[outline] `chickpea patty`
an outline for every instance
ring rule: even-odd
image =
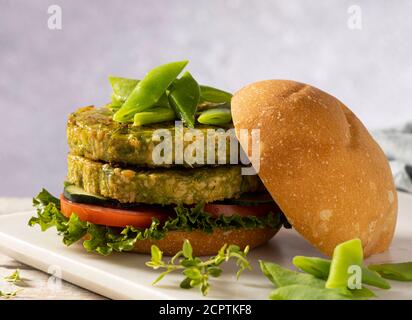
[[[168,168],[146,169],[131,167],[119,167],[105,163],[97,162],[79,156],[68,154],[68,181],[84,188],[87,192],[118,200],[123,203],[132,203],[136,202],[152,204],[183,204],[190,205],[202,202],[210,202],[238,197],[242,193],[256,191],[261,184],[257,176],[241,176],[241,166],[235,165],[228,165],[212,167],[189,168]]]

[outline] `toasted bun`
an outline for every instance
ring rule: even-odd
[[[206,233],[202,231],[192,231],[188,232],[184,231],[170,231],[166,233],[165,238],[158,240],[140,240],[136,242],[133,252],[144,253],[150,253],[152,244],[157,246],[163,251],[164,255],[171,256],[175,254],[182,249],[182,245],[185,239],[188,239],[192,246],[194,255],[198,256],[215,255],[224,244],[234,244],[243,249],[248,245],[252,248],[265,244],[268,241],[277,233],[278,229],[266,228],[256,228],[254,229],[244,229],[222,230],[217,229],[212,232],[214,233]]]
[[[318,249],[330,256],[338,243],[354,238],[361,238],[365,256],[381,252],[387,249],[393,237],[397,214],[397,196],[388,162],[383,152],[357,117],[342,103],[332,96],[312,86],[292,81],[276,80],[269,80],[251,84],[237,92],[232,99],[232,115],[236,130],[260,128],[260,168],[259,175],[264,184],[284,213],[293,227]]]

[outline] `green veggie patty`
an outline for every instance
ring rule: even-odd
[[[124,124],[113,121],[113,112],[108,105],[98,108],[91,106],[79,109],[70,115],[67,124],[67,136],[70,152],[75,155],[83,156],[89,159],[107,162],[120,163],[130,165],[154,167],[167,167],[171,164],[155,164],[152,158],[153,149],[159,142],[153,140],[152,136],[154,131],[158,129],[168,129],[172,135],[173,151],[175,143],[174,135],[175,133],[175,126],[174,122],[164,122],[160,124],[151,124],[140,127],[133,126],[132,124]],[[218,145],[217,141],[219,136],[226,142],[226,163],[230,163],[230,139],[223,137],[224,133],[215,132],[212,136],[214,136],[216,141],[214,151],[217,164]],[[200,124],[195,127],[204,133],[205,146],[204,159],[204,163],[207,163],[208,149],[206,143],[207,129],[218,129],[218,127]],[[182,143],[185,149],[192,141]],[[183,134],[189,131],[188,127],[183,127]],[[175,154],[172,152],[173,159],[172,163],[175,163]],[[185,162],[183,165],[190,167],[191,165]],[[196,167],[202,164],[195,164]]]
[[[233,165],[193,168],[195,169],[181,168],[166,169],[162,168],[153,169],[131,168],[123,168],[104,163],[92,161],[82,157],[68,154],[68,170],[67,181],[83,188],[86,192],[117,200],[123,203],[172,204],[185,204],[189,205],[227,199],[236,197],[245,192],[252,192],[257,191],[261,184],[257,176],[241,176],[241,166]]]

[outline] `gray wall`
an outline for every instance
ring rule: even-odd
[[[410,97],[412,86],[411,42],[412,26],[412,1],[333,1],[329,0],[313,1],[210,1],[169,1],[58,1],[0,0],[0,180],[0,196],[31,196],[44,186],[56,193],[60,191],[66,168],[65,120],[68,114],[79,106],[105,103],[109,98],[110,90],[107,80],[109,74],[133,77],[139,77],[152,66],[177,59],[190,59],[189,68],[199,81],[233,91],[252,81],[270,78],[294,79],[310,83],[332,93],[353,109],[369,128],[386,127],[412,119]],[[48,5],[59,4],[63,12],[63,30],[48,30]],[[362,12],[362,30],[353,30],[347,27],[349,5],[360,5]]]

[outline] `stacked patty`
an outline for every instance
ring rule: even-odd
[[[70,151],[68,158],[68,181],[82,188],[87,192],[97,195],[117,200],[121,203],[133,203],[191,205],[201,202],[207,203],[227,199],[239,197],[242,193],[257,191],[261,185],[257,176],[241,176],[241,165],[197,166],[193,167],[185,162],[181,165],[158,164],[153,161],[152,153],[159,141],[153,140],[153,132],[158,129],[168,129],[174,137],[174,122],[140,127],[119,123],[112,120],[113,112],[109,107],[86,107],[79,109],[70,115],[67,126],[67,134]],[[216,129],[216,127],[202,125],[197,128],[206,133],[208,129]],[[226,157],[229,164],[229,139],[227,139]],[[216,160],[218,146],[214,149]],[[183,142],[185,147],[191,142]],[[216,135],[224,134],[216,131]],[[205,150],[204,158],[208,157]]]

